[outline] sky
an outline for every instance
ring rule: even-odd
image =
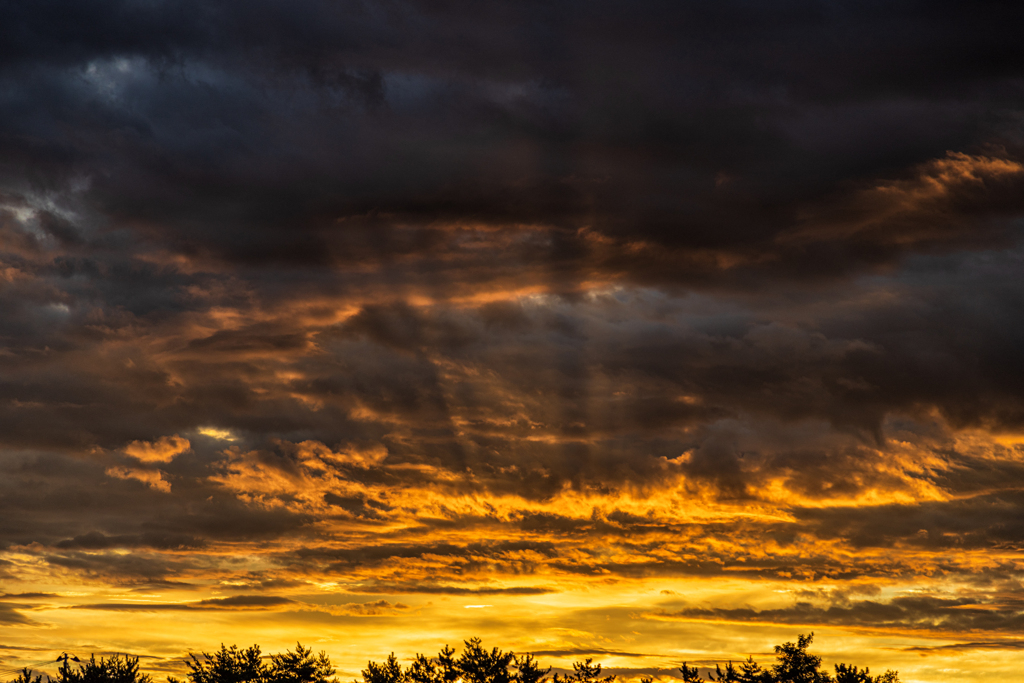
[[[741,0],[634,1],[300,0],[0,0],[0,671],[30,664],[52,674],[56,654],[133,653],[157,680],[182,671],[186,653],[257,643],[270,653],[303,644],[329,653],[343,682],[394,651],[402,662],[473,637],[562,668],[590,656],[627,682],[648,674],[668,683],[680,663],[772,662],[772,646],[809,632],[823,660],[897,669],[905,682],[1016,681],[1024,664],[1024,60],[1021,2]]]

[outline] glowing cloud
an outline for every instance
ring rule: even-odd
[[[106,470],[108,476],[120,479],[140,481],[150,488],[166,493],[171,493],[171,484],[164,477],[163,473],[159,471],[124,467],[113,467]]]
[[[231,442],[236,440],[236,438],[231,431],[224,429],[209,427],[202,427],[196,430],[201,434],[210,438]]]
[[[144,463],[166,463],[171,461],[178,455],[188,450],[191,446],[189,440],[176,436],[162,437],[155,442],[133,441],[123,449],[126,454]]]

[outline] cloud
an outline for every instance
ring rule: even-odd
[[[283,597],[260,595],[237,595],[224,598],[213,598],[199,601],[198,608],[222,609],[264,609],[295,604],[293,600]]]
[[[106,470],[108,476],[120,479],[133,479],[141,482],[149,487],[169,494],[171,490],[171,483],[164,478],[163,473],[159,471],[124,467],[113,467]]]
[[[884,182],[849,197],[847,205],[834,208],[831,216],[812,212],[802,218],[804,226],[780,236],[779,241],[784,244],[807,244],[813,241],[834,242],[875,243],[879,246],[933,245],[952,240],[980,240],[991,219],[1011,219],[1024,209],[1019,203],[1020,187],[1024,182],[1024,166],[1014,159],[949,152],[945,157],[927,162],[918,167],[911,178]]]
[[[188,570],[194,563],[186,558],[170,555],[164,556],[157,552],[137,552],[128,554],[111,549],[106,552],[98,552],[72,548],[65,549],[61,548],[54,552],[40,553],[40,558],[52,568],[71,572],[90,579],[110,582],[116,585],[131,584],[157,586],[161,585],[182,587],[190,585],[176,578],[180,572]]]
[[[894,632],[960,633],[981,631],[1004,632],[1015,632],[1022,618],[1016,605],[1001,605],[969,598],[951,598],[921,595],[894,598],[887,602],[869,600],[853,601],[848,606],[836,605],[823,607],[804,602],[797,602],[791,607],[758,610],[749,608],[725,609],[689,608],[674,612],[660,611],[645,614],[649,619],[686,619],[708,621],[729,621],[745,623],[769,623],[805,626],[828,625],[866,628]]]
[[[227,441],[235,441],[236,437],[232,436],[231,431],[209,427],[202,427],[197,430],[200,434],[216,439]]]
[[[32,626],[39,625],[38,622],[22,614],[19,608],[25,609],[30,606],[13,603],[0,602],[0,622],[6,626]]]
[[[103,550],[111,548],[130,548],[145,547],[163,550],[180,550],[202,548],[205,544],[205,540],[183,534],[152,532],[134,535],[108,536],[95,530],[86,534],[80,535],[70,539],[65,539],[56,543],[55,547],[63,549]]]
[[[398,616],[408,612],[409,606],[399,602],[394,604],[384,599],[375,601],[362,603],[348,603],[340,605],[316,605],[314,609],[327,612],[337,616],[365,616],[369,617],[384,616]]]
[[[213,598],[187,603],[100,603],[76,605],[72,609],[128,612],[133,611],[151,612],[166,611],[261,611],[295,607],[301,604],[288,598],[262,595],[239,595],[225,598]]]
[[[959,653],[974,650],[991,650],[995,651],[1006,650],[1012,651],[1021,649],[1024,645],[1021,641],[1011,640],[999,640],[997,641],[982,641],[958,643],[934,646],[919,646],[904,648],[904,651],[924,653],[949,652]]]
[[[641,653],[619,650],[615,650],[600,648],[569,648],[571,649],[551,650],[540,650],[530,652],[535,656],[553,656],[557,657],[578,656],[592,655],[601,656],[644,657],[651,655]]]
[[[522,596],[535,595],[541,595],[556,592],[554,588],[539,586],[485,587],[473,587],[450,585],[436,585],[417,583],[391,583],[379,582],[369,586],[373,591],[386,594],[390,593],[394,594],[413,593],[448,595],[518,595]]]
[[[140,441],[134,441],[124,448],[126,454],[144,463],[168,463],[178,455],[188,450],[192,446],[188,440],[177,436],[163,437],[157,441],[152,443]]]
[[[122,612],[205,611],[263,611],[298,610],[322,612],[336,616],[355,616],[359,617],[392,616],[400,615],[409,611],[410,607],[399,602],[393,603],[383,599],[369,602],[355,602],[336,605],[326,605],[303,602],[280,596],[266,595],[235,595],[222,598],[210,598],[196,601],[176,603],[146,602],[142,603],[123,602],[115,603],[95,603],[75,605],[73,609]]]

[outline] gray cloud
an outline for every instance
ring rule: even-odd
[[[294,607],[301,604],[293,600],[277,596],[259,595],[239,595],[225,598],[214,598],[188,603],[100,603],[77,605],[73,609],[80,609],[110,611],[140,611],[147,612],[170,611],[237,610],[265,610],[286,607]]]
[[[10,626],[27,626],[38,625],[38,622],[24,615],[18,608],[25,609],[30,606],[14,603],[0,602],[0,623]]]
[[[757,610],[748,608],[724,609],[689,608],[676,612],[659,611],[651,615],[657,618],[670,618],[725,620],[801,625],[828,624],[834,626],[857,626],[884,629],[923,629],[933,632],[1000,631],[1015,632],[1022,618],[1017,605],[1002,606],[967,598],[949,598],[928,596],[896,597],[888,602],[865,600],[852,602],[847,606],[835,605],[824,607],[798,601],[789,608]]]

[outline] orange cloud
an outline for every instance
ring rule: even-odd
[[[1013,214],[1022,208],[1021,193],[1024,188],[1024,165],[1014,160],[998,157],[949,152],[946,156],[920,165],[909,178],[884,182],[854,193],[841,202],[805,209],[798,226],[779,235],[776,243],[789,246],[839,240],[857,240],[892,246],[902,246],[959,239],[973,240],[990,227],[984,221]]]
[[[188,439],[176,436],[165,436],[154,442],[134,441],[124,448],[125,453],[144,463],[166,463],[171,461],[178,455],[188,450],[191,445]]]
[[[163,478],[163,473],[157,470],[152,470],[124,467],[112,467],[105,470],[108,476],[120,479],[133,479],[141,482],[154,489],[167,493],[171,493],[171,484],[167,480]]]

